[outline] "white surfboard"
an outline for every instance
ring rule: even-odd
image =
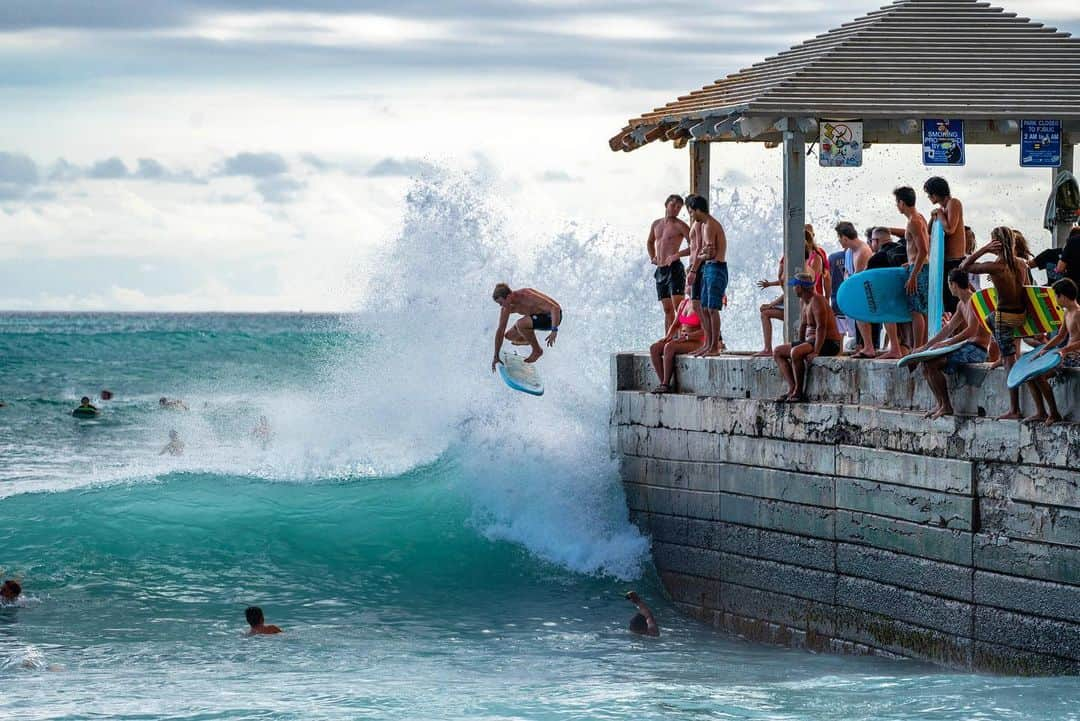
[[[525,364],[524,358],[506,350],[501,350],[500,355],[501,363],[498,367],[499,372],[506,385],[512,389],[536,396],[544,395],[544,386],[535,363]]]

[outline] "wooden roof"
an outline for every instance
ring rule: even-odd
[[[935,117],[994,120],[1045,117],[1080,122],[1080,39],[976,0],[899,0],[631,120],[610,142],[612,150],[632,150],[654,140],[721,139],[752,139],[778,118],[842,118],[913,119]]]

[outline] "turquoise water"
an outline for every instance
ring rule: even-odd
[[[20,606],[0,608],[0,709],[15,718],[246,719],[1076,719],[1080,687],[1075,679],[1014,679],[950,673],[910,661],[825,656],[749,644],[676,616],[647,569],[646,543],[627,522],[613,467],[606,453],[606,387],[592,383],[555,385],[542,402],[506,392],[483,368],[417,375],[387,368],[388,331],[366,317],[287,315],[0,315],[0,478],[0,573],[22,579],[26,594]],[[655,606],[664,635],[642,640],[624,631],[632,609],[620,596],[628,586],[638,587]],[[82,394],[94,396],[105,387],[117,394],[97,420],[79,421],[66,414]],[[285,635],[245,638],[243,608],[258,603]],[[183,457],[157,455],[173,428],[187,444]],[[268,416],[274,434],[265,444],[250,433],[260,415]],[[160,395],[182,398],[191,410],[170,412],[156,406]],[[572,361],[603,378],[603,357]],[[562,367],[553,355],[545,371],[553,378]],[[486,348],[487,330],[480,328],[474,344]]]

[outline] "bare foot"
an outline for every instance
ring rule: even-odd
[[[856,353],[852,354],[851,358],[860,359],[871,359],[876,357],[876,353],[872,352],[866,352],[861,350]]]
[[[723,351],[721,350],[712,350],[704,354],[704,357],[717,357],[721,355]]]
[[[789,393],[785,393],[779,396],[774,401],[778,403],[783,403],[788,401],[791,394],[789,391]]]
[[[1059,414],[1050,414],[1047,418],[1045,422],[1045,426],[1051,426],[1064,420]]]
[[[926,419],[932,418],[940,409],[940,405],[932,408],[924,414],[923,418]]]
[[[524,360],[525,363],[533,363],[541,357],[543,353],[542,349],[537,348],[526,358]]]
[[[667,384],[660,384],[652,390],[652,393],[657,394],[665,394],[671,391]]]
[[[695,357],[703,357],[709,350],[707,346],[702,346],[688,355]]]
[[[890,350],[883,354],[877,355],[875,358],[879,360],[896,360],[902,357],[899,351],[895,351],[890,349]]]
[[[805,394],[801,391],[793,391],[787,398],[787,402],[797,403],[806,402],[806,398]]]
[[[952,406],[938,409],[930,418],[932,420],[940,418],[944,416],[951,416],[954,412]]]
[[[1026,424],[1043,423],[1047,420],[1047,416],[1044,414],[1036,413],[1024,418],[1023,417],[1022,422]]]
[[[753,357],[772,357],[773,353],[772,349],[766,349],[753,354],[752,358]]]
[[[1022,418],[1020,412],[1016,411],[1011,411],[997,417],[997,420],[1013,420]]]
[[[1003,367],[1004,361],[1000,359],[990,365],[988,370],[993,370],[998,368]],[[1019,417],[1019,414],[1016,416]]]

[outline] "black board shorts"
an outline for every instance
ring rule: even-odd
[[[662,300],[676,296],[683,296],[685,293],[686,275],[684,266],[680,259],[668,266],[657,267],[654,273],[656,285],[658,300]]]
[[[552,316],[550,313],[543,313],[529,316],[532,322],[532,326],[534,330],[549,331],[553,329]]]

